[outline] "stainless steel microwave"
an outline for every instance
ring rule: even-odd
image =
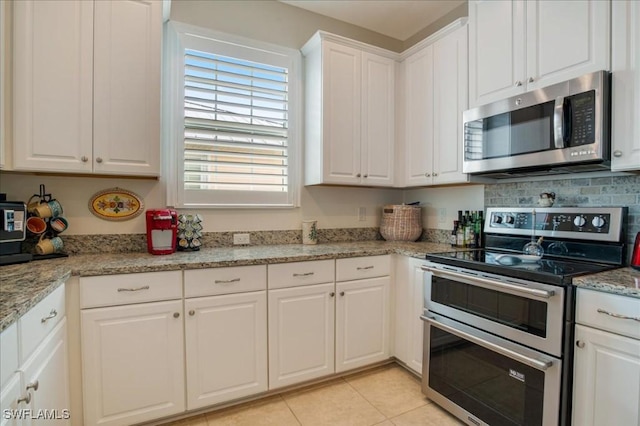
[[[545,174],[603,170],[610,169],[610,73],[601,71],[557,84],[468,110],[463,113],[464,137],[463,172],[497,178],[504,178]]]

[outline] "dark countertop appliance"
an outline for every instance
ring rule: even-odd
[[[626,259],[625,232],[628,208],[615,208],[488,208],[485,219],[485,248],[467,251],[430,254],[426,256],[425,275],[423,393],[464,421],[479,425],[570,425],[575,315],[575,288],[571,285],[573,277],[623,266]],[[544,253],[541,257],[523,254],[524,246],[538,241],[541,236]]]
[[[21,253],[21,243],[25,240],[26,234],[26,223],[27,215],[25,202],[0,201],[0,265],[5,265],[32,261],[32,255],[27,253]]]

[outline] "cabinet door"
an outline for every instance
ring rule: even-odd
[[[554,1],[537,0],[526,2],[526,35],[527,69],[526,73],[527,91],[557,83],[589,73],[602,70],[609,70],[610,34],[610,2],[606,0],[558,0]]]
[[[418,374],[422,374],[423,350],[423,334],[424,322],[419,318],[424,312],[424,290],[423,279],[424,273],[421,268],[423,261],[416,259],[411,259],[411,279],[410,283],[411,287],[411,302],[408,312],[409,337],[408,360],[407,365]]]
[[[323,112],[323,167],[324,183],[351,184],[360,184],[361,178],[361,172],[360,167],[361,155],[360,143],[361,139],[361,83],[362,76],[361,65],[361,52],[356,49],[325,41],[322,46]]]
[[[525,41],[524,1],[520,0],[503,1],[485,0],[470,0],[469,5],[469,68],[470,72],[469,85],[470,93],[469,100],[470,108],[509,97],[524,91],[525,87],[524,77]]]
[[[463,136],[462,113],[467,107],[468,92],[467,55],[467,27],[464,26],[435,43],[433,47],[434,83],[434,102],[433,113],[434,151],[433,182],[437,184],[467,182],[467,175],[462,172],[463,148]]]
[[[333,283],[322,284],[293,288],[268,290],[269,364],[269,388],[272,389],[301,382],[334,373],[334,336],[335,292]]]
[[[405,71],[404,117],[405,133],[404,182],[406,186],[416,186],[432,184],[433,144],[433,46],[429,45],[407,58],[404,63]]]
[[[640,170],[640,121],[638,117],[640,113],[640,3],[636,1],[614,1],[612,5],[613,20],[616,24],[612,29],[612,130],[612,153],[611,168],[615,171],[627,171]]]
[[[187,377],[187,409],[190,410],[266,391],[268,387],[267,362],[267,324],[266,291],[255,292],[188,299],[184,302],[187,314],[185,322],[185,330]]]
[[[18,414],[12,416],[12,411],[5,411],[8,410],[22,410],[29,409],[32,407],[24,402],[18,403],[18,400],[26,395],[26,392],[22,393],[21,378],[21,374],[17,372],[12,374],[5,384],[0,389],[0,426],[27,426],[28,424],[27,420],[20,419]],[[17,411],[13,411],[13,413],[17,413]]]
[[[577,324],[575,338],[577,343],[584,346],[575,348],[573,411],[573,424],[582,426],[609,425],[640,425],[640,379],[640,341],[583,326]]]
[[[362,183],[366,185],[393,186],[393,173],[395,129],[394,125],[395,119],[395,68],[396,64],[394,60],[362,51],[362,100],[361,161]]]
[[[381,277],[369,279],[336,283],[337,298],[336,303],[336,372],[341,372],[385,360],[389,358],[389,295],[390,277]]]
[[[150,175],[159,175],[160,125],[160,61],[162,26],[162,2],[143,0],[124,0],[120,1],[95,1],[94,112],[94,169],[95,173]]]
[[[34,425],[46,423],[48,425],[70,425],[70,414],[68,410],[70,405],[69,392],[69,373],[67,357],[67,344],[66,319],[63,319],[22,367],[25,388],[24,391],[31,394],[31,401],[29,407],[33,413],[41,412],[47,416],[46,421],[40,420],[33,420]]]
[[[58,1],[54,2],[25,0],[13,2],[14,12],[13,122],[13,163],[16,170],[80,172],[90,172],[93,166],[89,160],[92,156],[93,70],[93,1]]]
[[[184,364],[182,306],[182,300],[91,309],[81,311],[84,412],[85,424],[118,425],[128,425],[182,412],[185,408]]]

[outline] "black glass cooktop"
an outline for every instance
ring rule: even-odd
[[[587,262],[557,259],[543,256],[539,259],[532,259],[513,252],[481,249],[476,250],[427,254],[426,259],[438,263],[497,274],[515,278],[519,278],[548,284],[563,285],[571,284],[572,278],[577,276],[599,272],[615,268],[619,266],[594,262]]]

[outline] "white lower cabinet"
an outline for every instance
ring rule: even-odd
[[[274,389],[328,375],[334,373],[334,329],[335,293],[334,282],[281,289],[268,290],[269,316],[269,388]]]
[[[84,425],[128,425],[182,412],[185,408],[184,397],[184,367],[182,299],[162,302],[144,303],[100,308],[84,309],[81,313],[81,327],[84,399]]]
[[[397,255],[396,257],[394,287],[395,293],[394,356],[408,367],[417,373],[422,374],[423,342],[423,321],[419,318],[423,314],[424,300],[423,271],[421,267],[425,262],[420,259]]]
[[[23,426],[27,424],[16,415],[10,415],[11,412],[16,412],[21,409],[26,409],[25,401],[17,402],[25,395],[21,395],[22,386],[21,383],[21,376],[18,371],[10,376],[9,380],[0,389],[0,407],[2,415],[0,415],[0,426]]]
[[[389,296],[390,278],[386,276],[353,281],[341,282],[336,284],[337,297],[336,302],[336,372],[341,372],[389,359]]]
[[[187,409],[191,410],[266,391],[268,387],[267,362],[267,312],[266,291],[193,298],[185,300],[185,333],[187,389]]]
[[[615,295],[594,291],[579,289],[577,299],[574,368],[573,399],[573,425],[580,426],[615,425],[640,425],[640,329],[636,320],[640,317],[640,300],[630,297]],[[618,316],[607,315],[604,311]]]

